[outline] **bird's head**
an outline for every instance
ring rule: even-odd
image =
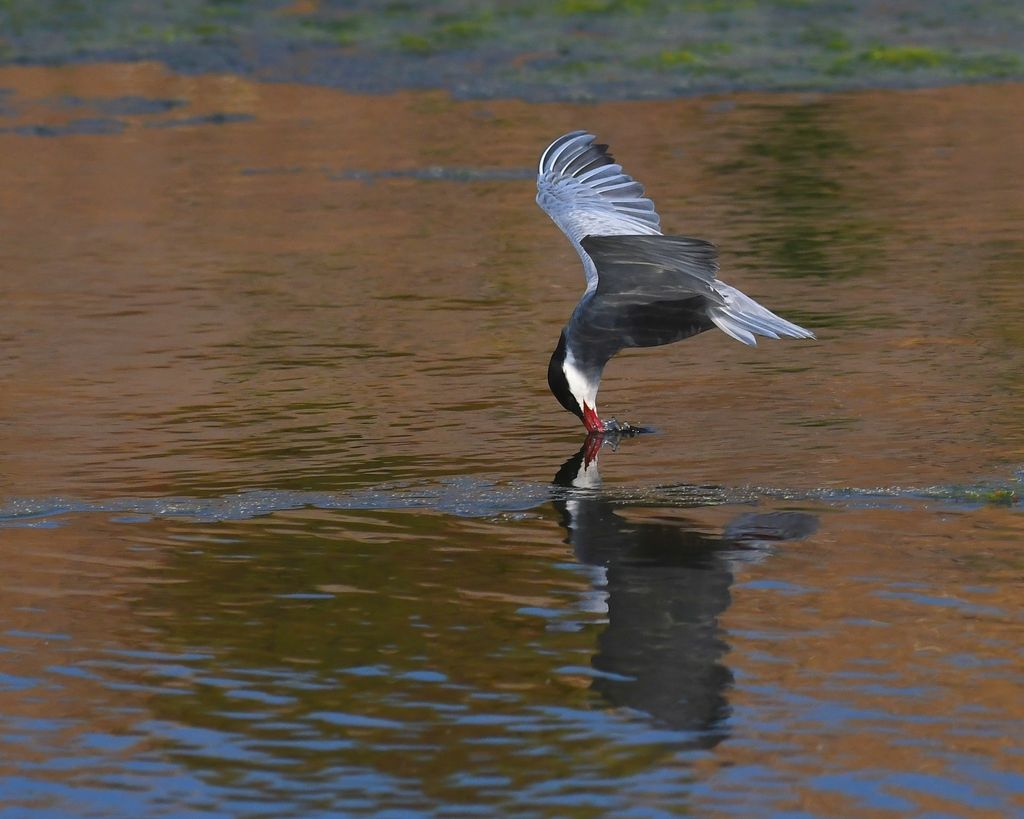
[[[577,365],[567,346],[564,329],[550,360],[548,370],[548,382],[550,390],[562,406],[581,420],[589,433],[604,431],[604,425],[596,412],[596,396],[599,383],[599,379],[588,378]]]

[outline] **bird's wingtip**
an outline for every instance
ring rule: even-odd
[[[566,133],[553,140],[542,153],[538,165],[538,172],[542,173],[554,165],[559,156],[568,145],[582,139],[584,147],[593,145],[596,139],[595,135],[585,130],[575,130]],[[609,146],[602,146],[605,150]]]

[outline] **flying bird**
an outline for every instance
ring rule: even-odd
[[[595,135],[575,130],[556,139],[540,156],[536,201],[566,235],[580,255],[586,278],[586,289],[563,330],[548,366],[548,386],[561,405],[581,419],[589,434],[622,430],[619,425],[602,421],[597,412],[597,395],[604,367],[612,357],[624,348],[659,346],[679,341],[716,327],[745,344],[756,345],[755,335],[771,337],[815,338],[813,333],[772,313],[748,296],[718,279],[717,249],[709,241],[661,233],[659,216],[641,184],[625,173],[603,144],[595,144]]]

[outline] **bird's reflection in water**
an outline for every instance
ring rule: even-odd
[[[691,734],[693,747],[712,748],[728,734],[728,692],[734,677],[723,661],[729,647],[720,633],[718,618],[730,606],[734,567],[743,560],[764,553],[766,542],[804,538],[818,528],[815,516],[794,512],[747,514],[732,521],[721,535],[709,534],[685,519],[669,522],[633,522],[616,513],[617,502],[597,490],[600,485],[597,456],[602,442],[591,439],[558,472],[553,483],[569,488],[554,501],[578,561],[600,569],[594,584],[604,594],[608,622],[591,663],[597,673],[591,686],[613,705],[648,713],[659,725]]]

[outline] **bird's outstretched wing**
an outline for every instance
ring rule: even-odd
[[[537,203],[566,234],[577,250],[584,264],[589,291],[596,287],[597,273],[593,260],[580,244],[584,236],[623,235],[660,235],[660,219],[651,200],[645,197],[642,185],[625,173],[608,151],[608,145],[596,144],[594,135],[580,130],[558,137],[542,154],[539,162]]]
[[[581,241],[581,246],[595,262],[600,275],[597,291],[598,296],[627,294],[639,299],[658,301],[703,296],[717,303],[722,301],[716,287],[719,267],[717,249],[712,243],[701,239],[681,236],[651,236],[625,235],[621,236],[586,236]]]
[[[678,236],[628,236],[584,237],[581,248],[594,262],[600,277],[594,293],[585,295],[573,317],[573,322],[589,330],[591,344],[597,344],[595,328],[615,328],[619,349],[628,346],[653,346],[672,342],[714,326],[747,345],[757,344],[755,336],[813,338],[813,333],[778,316],[742,292],[718,279],[717,251],[712,244],[703,240]]]

